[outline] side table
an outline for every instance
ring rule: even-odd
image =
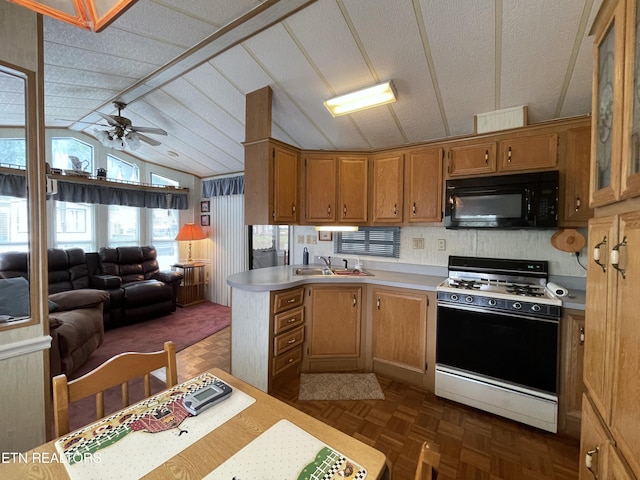
[[[171,266],[172,271],[178,271],[183,273],[183,279],[181,284],[178,288],[176,303],[182,307],[203,302],[205,301],[205,264],[176,264]]]

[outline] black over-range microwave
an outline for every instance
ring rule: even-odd
[[[502,229],[515,228],[550,228],[557,227],[558,211],[558,192],[559,176],[558,171],[546,171],[544,172],[446,180],[445,228],[498,228]]]

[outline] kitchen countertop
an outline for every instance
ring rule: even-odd
[[[446,277],[435,275],[429,275],[372,269],[364,269],[372,276],[349,276],[297,275],[293,272],[298,268],[322,268],[321,264],[310,265],[295,265],[271,267],[251,270],[230,275],[226,280],[229,286],[247,291],[262,292],[285,289],[307,284],[314,284],[361,283],[429,291],[436,291],[436,288]],[[575,310],[585,310],[586,294],[584,290],[569,289],[569,294],[563,298],[563,308]]]
[[[430,291],[435,291],[438,284],[446,279],[440,276],[423,275],[371,269],[365,269],[369,276],[312,275],[297,275],[293,272],[298,268],[323,268],[319,265],[293,265],[272,267],[251,270],[230,275],[227,279],[227,284],[232,287],[248,291],[262,292],[285,289],[307,284],[317,284],[362,283]]]

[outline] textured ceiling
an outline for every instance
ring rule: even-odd
[[[45,17],[45,125],[71,128],[91,134],[96,126],[81,122],[99,122],[96,112],[115,114],[111,101],[121,99],[129,104],[123,113],[137,126],[160,127],[169,133],[158,147],[145,146],[133,153],[143,159],[204,177],[243,171],[244,95],[267,85],[273,89],[273,136],[287,143],[310,149],[373,149],[473,133],[473,115],[514,106],[527,105],[530,123],[591,112],[591,86],[592,38],[586,35],[602,0],[270,0],[263,2],[248,0],[140,0],[104,31],[96,35]],[[324,99],[390,79],[394,81],[399,96],[396,103],[333,119],[323,105]],[[0,124],[6,121],[9,108],[0,106]],[[11,95],[0,86],[0,99]]]

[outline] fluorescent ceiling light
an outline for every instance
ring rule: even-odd
[[[328,231],[332,232],[343,231],[358,231],[358,226],[317,226],[314,228],[318,231]]]
[[[324,104],[329,111],[334,117],[376,106],[391,103],[396,101],[396,93],[395,88],[392,82],[388,81],[377,85],[344,95],[333,98],[325,101]]]

